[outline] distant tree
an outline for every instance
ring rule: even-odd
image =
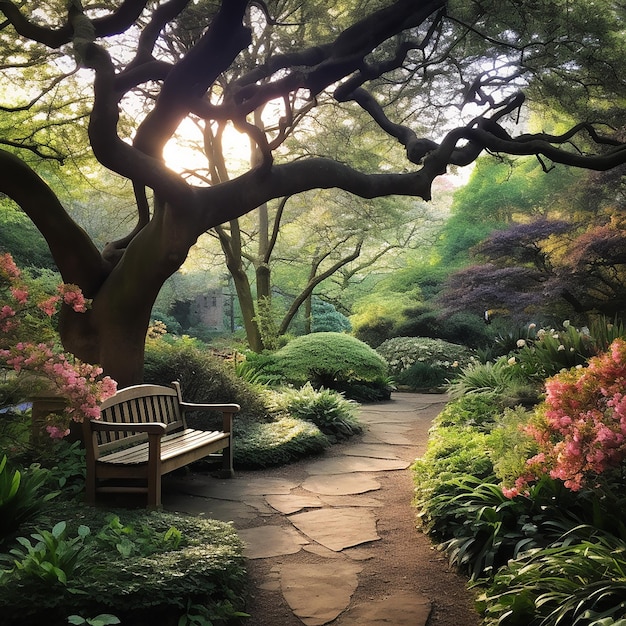
[[[455,193],[450,216],[441,230],[438,248],[442,265],[452,266],[466,263],[472,247],[480,243],[494,230],[501,230],[524,219],[548,215],[563,204],[564,197],[572,196],[572,190],[583,178],[578,171],[562,168],[546,173],[540,161],[535,158],[494,158],[482,157],[477,161],[468,183]]]
[[[584,320],[590,315],[601,314],[610,317],[623,316],[626,309],[626,235],[619,222],[583,229],[578,225],[561,220],[548,220],[543,218],[534,222],[516,225],[507,230],[495,232],[477,248],[479,254],[489,261],[485,263],[464,268],[450,275],[439,301],[446,312],[471,311],[478,313],[490,310],[505,314],[518,321],[525,321],[534,317],[555,320],[572,317]]]

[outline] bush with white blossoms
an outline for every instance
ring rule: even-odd
[[[438,339],[419,337],[395,337],[384,342],[375,350],[386,359],[389,365],[390,375],[397,375],[407,370],[416,363],[423,363],[432,367],[440,368],[453,375],[473,362],[474,358],[471,350],[464,346]]]

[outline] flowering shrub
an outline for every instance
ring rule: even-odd
[[[410,368],[416,363],[422,363],[445,370],[449,374],[455,374],[472,362],[472,352],[464,346],[437,339],[414,337],[395,337],[384,342],[375,350],[388,361],[391,375],[397,375]]]
[[[514,357],[526,375],[529,379],[542,382],[548,377],[556,374],[563,370],[587,363],[588,358],[600,352],[587,327],[577,329],[565,319],[562,329],[542,328],[535,330],[533,324],[529,325],[528,339],[519,339],[516,344],[518,349]]]
[[[31,305],[28,287],[10,254],[1,254],[0,259],[0,296],[2,300],[0,307],[0,368],[13,372],[10,381],[14,391],[24,394],[26,389],[30,395],[44,389],[58,394],[67,400],[67,405],[62,415],[51,415],[45,428],[52,438],[61,438],[69,434],[69,420],[80,422],[85,418],[99,418],[99,402],[115,393],[117,384],[109,377],[101,377],[102,369],[91,364],[70,361],[67,355],[56,350],[53,342],[19,341],[23,324],[33,325],[33,320],[43,317],[52,317],[61,302],[71,307],[75,312],[86,312],[88,304],[79,288],[74,285],[60,285],[56,293]]]
[[[525,427],[525,431],[534,438],[539,447],[539,453],[527,461],[528,472],[517,479],[513,488],[506,490],[507,495],[514,496],[524,489],[529,482],[546,473],[553,478],[562,480],[569,489],[576,491],[591,480],[606,471],[620,466],[626,457],[626,340],[617,338],[613,341],[607,352],[590,359],[586,369],[581,366],[558,374],[546,381],[546,399],[537,410],[536,418]]]

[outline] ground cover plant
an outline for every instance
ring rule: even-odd
[[[624,368],[626,363],[626,344],[620,339],[610,341],[609,349],[547,379],[545,399],[536,406],[510,406],[511,395],[504,385],[473,385],[474,365],[462,391],[457,383],[455,396],[435,422],[426,453],[413,467],[416,486],[416,501],[422,526],[438,543],[453,564],[465,571],[478,591],[478,605],[486,624],[504,626],[602,626],[626,621],[625,587],[626,514],[623,409]],[[569,335],[572,345],[580,345],[576,330],[565,329],[564,334],[553,332],[549,346],[540,346],[538,360],[555,369],[563,363],[556,340]],[[520,376],[525,362],[515,351],[504,362]],[[582,351],[568,349],[568,358],[580,359]],[[617,331],[610,329],[598,343],[604,343]],[[558,363],[548,364],[549,354],[558,354]],[[532,350],[532,345],[519,343],[517,350]]]
[[[288,388],[278,391],[269,391],[272,412],[283,412],[292,416],[312,422],[328,437],[334,442],[346,439],[356,434],[363,432],[363,428],[357,417],[358,406],[356,402],[346,399],[340,394],[332,390],[324,389],[315,390],[311,384],[307,383],[299,389]]]
[[[220,522],[175,514],[125,510],[106,512],[72,502],[47,508],[21,527],[0,558],[0,605],[5,625],[24,625],[47,623],[53,626],[66,624],[69,615],[113,614],[123,622],[138,625],[154,623],[155,619],[161,624],[178,624],[191,605],[202,606],[205,620],[227,619],[242,613],[244,601],[245,574],[241,543],[231,525]]]

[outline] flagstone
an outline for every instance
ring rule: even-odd
[[[312,540],[332,550],[339,551],[349,547],[381,539],[376,530],[377,519],[371,511],[353,507],[314,510],[287,517],[295,527]]]
[[[303,545],[307,544],[308,540],[299,533],[293,528],[286,526],[278,526],[270,525],[268,526],[256,527],[239,530],[238,534],[245,545],[244,556],[249,559],[259,559],[285,555],[290,554],[294,554],[300,551]]]
[[[317,496],[311,495],[297,495],[293,494],[281,495],[269,495],[265,498],[268,504],[276,510],[287,515],[291,514],[306,508],[320,508],[323,504],[321,500]]]
[[[405,427],[401,427],[392,425],[386,424],[371,424],[363,438],[363,443],[384,443],[394,445],[399,445],[403,446],[412,444],[411,439],[406,434],[409,430]]]
[[[354,456],[384,459],[396,460],[400,457],[398,457],[395,449],[389,447],[389,445],[372,443],[373,444],[359,443],[347,447],[342,453],[347,456]],[[412,448],[407,447],[407,451]]]
[[[362,570],[361,566],[349,561],[337,562],[307,565],[297,564],[284,565],[281,571],[281,587],[283,595],[295,615],[307,626],[322,626],[333,620],[345,610],[358,584],[358,574]]]
[[[432,604],[428,598],[418,592],[398,591],[392,591],[382,599],[376,599],[353,607],[340,616],[334,624],[338,626],[425,626],[432,610]]]
[[[344,475],[340,474],[336,475],[328,475],[326,474],[311,476],[302,483],[302,487],[311,492],[322,495],[351,495],[363,493],[380,489],[381,485],[375,478],[369,475],[361,473],[355,473]]]
[[[408,461],[355,456],[340,456],[320,460],[310,463],[305,470],[311,475],[320,474],[338,474],[356,472],[371,472],[397,470],[406,469],[409,465]]]
[[[323,504],[328,506],[337,507],[345,506],[352,507],[370,507],[377,508],[385,506],[384,502],[374,497],[356,494],[357,495],[321,495],[320,499]]]

